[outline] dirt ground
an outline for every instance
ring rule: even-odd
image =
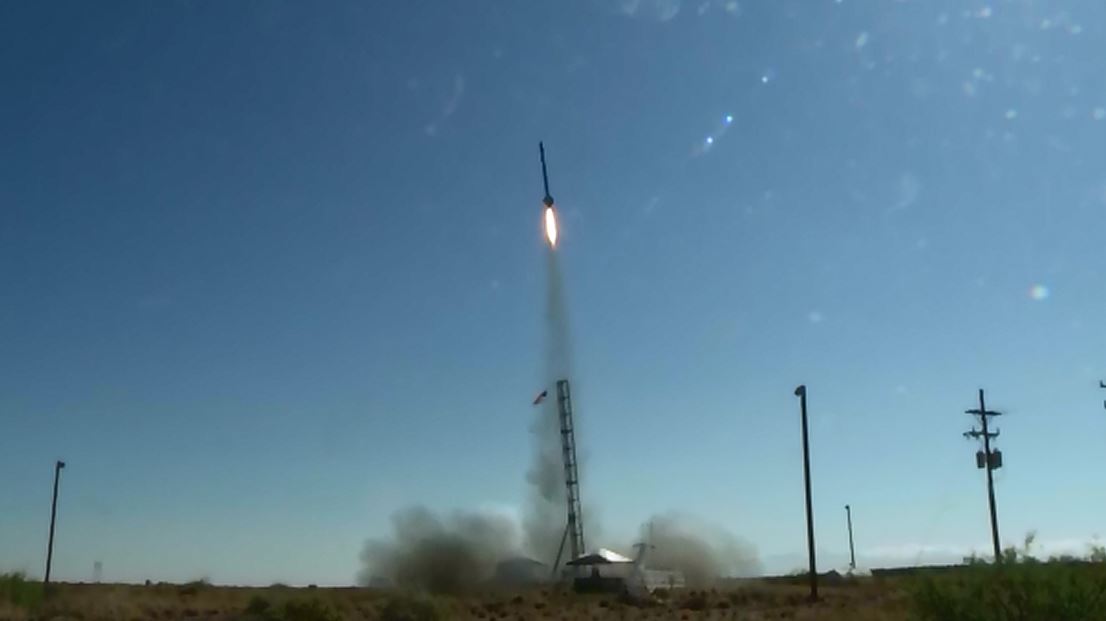
[[[536,620],[729,619],[749,621],[770,619],[885,620],[907,619],[907,596],[899,581],[868,578],[821,588],[821,602],[809,604],[803,585],[749,582],[717,588],[677,590],[644,602],[614,595],[579,595],[551,588],[476,593],[462,596],[426,596],[390,591],[350,588],[294,588],[278,586],[266,588],[221,587],[203,584],[146,586],[101,584],[59,584],[41,603],[27,609],[0,604],[0,620],[25,621],[40,619],[91,621],[202,620],[313,621],[364,620],[393,621],[476,620]]]

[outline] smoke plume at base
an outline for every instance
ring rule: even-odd
[[[654,568],[680,570],[689,586],[707,586],[724,577],[744,577],[758,575],[761,568],[755,547],[720,527],[712,525],[691,516],[675,512],[670,512],[654,517],[641,527],[641,540],[650,542],[652,546],[647,552],[647,566]]]
[[[517,554],[519,537],[516,525],[509,517],[490,513],[455,512],[443,519],[423,507],[413,507],[393,514],[392,519],[394,532],[392,541],[368,540],[361,554],[363,566],[358,575],[358,583],[366,585],[381,577],[397,586],[436,593],[458,593],[470,590],[493,577],[497,563]]]

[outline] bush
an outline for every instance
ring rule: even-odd
[[[933,577],[920,582],[914,587],[913,608],[921,621],[942,621],[950,619],[965,621],[1012,621],[1026,619],[1056,621],[1106,621],[1106,570],[1098,564],[1020,563],[995,566],[979,566],[967,567],[953,575]]]
[[[687,596],[680,603],[680,608],[695,611],[702,611],[708,608],[708,599],[705,592],[690,591]]]
[[[22,572],[0,574],[0,602],[5,602],[20,608],[30,609],[35,608],[42,602],[44,593],[42,584],[37,581],[29,581]]]
[[[431,601],[418,597],[403,595],[397,595],[390,598],[380,614],[380,621],[438,621],[444,618],[439,610]],[[486,608],[494,619],[495,614],[487,605]]]
[[[178,591],[179,595],[184,596],[194,596],[198,594],[200,590],[204,589],[210,586],[210,581],[206,578],[200,578],[202,579],[192,581],[179,586]]]
[[[1090,551],[1087,558],[1090,562],[1102,563],[1106,563],[1106,547],[1096,544],[1090,546]]]
[[[636,594],[628,591],[624,591],[618,594],[617,600],[617,604],[637,608],[653,607],[659,604],[659,600],[654,599],[646,593],[640,594]]]
[[[283,607],[281,617],[282,621],[342,621],[342,616],[333,607],[318,599],[307,599],[309,600],[289,601]]]
[[[254,595],[249,601],[246,607],[245,612],[250,615],[265,617],[271,610],[271,604],[267,599],[259,595]]]

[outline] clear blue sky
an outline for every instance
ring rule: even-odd
[[[652,513],[681,508],[754,543],[770,571],[800,565],[804,541],[796,384],[809,385],[818,543],[832,566],[846,550],[843,504],[854,505],[861,562],[877,564],[956,555],[988,543],[984,481],[964,432],[978,387],[1003,411],[998,499],[1004,541],[1036,528],[1048,546],[1077,546],[1102,532],[1106,503],[1106,390],[1104,231],[1106,227],[1106,5],[1100,2],[917,0],[426,2],[6,2],[0,11],[0,569],[42,570],[54,459],[65,459],[55,575],[86,580],[99,559],[107,578],[342,584],[353,580],[363,539],[387,534],[392,511],[418,502],[436,510],[520,507],[530,458],[529,401],[540,382],[544,277],[537,140],[546,140],[564,230],[561,250],[572,315],[583,484],[597,541],[623,539]]]

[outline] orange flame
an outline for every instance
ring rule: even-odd
[[[555,213],[553,207],[547,207],[544,214],[545,230],[546,235],[551,247],[555,247],[556,245],[558,233],[557,223]]]

